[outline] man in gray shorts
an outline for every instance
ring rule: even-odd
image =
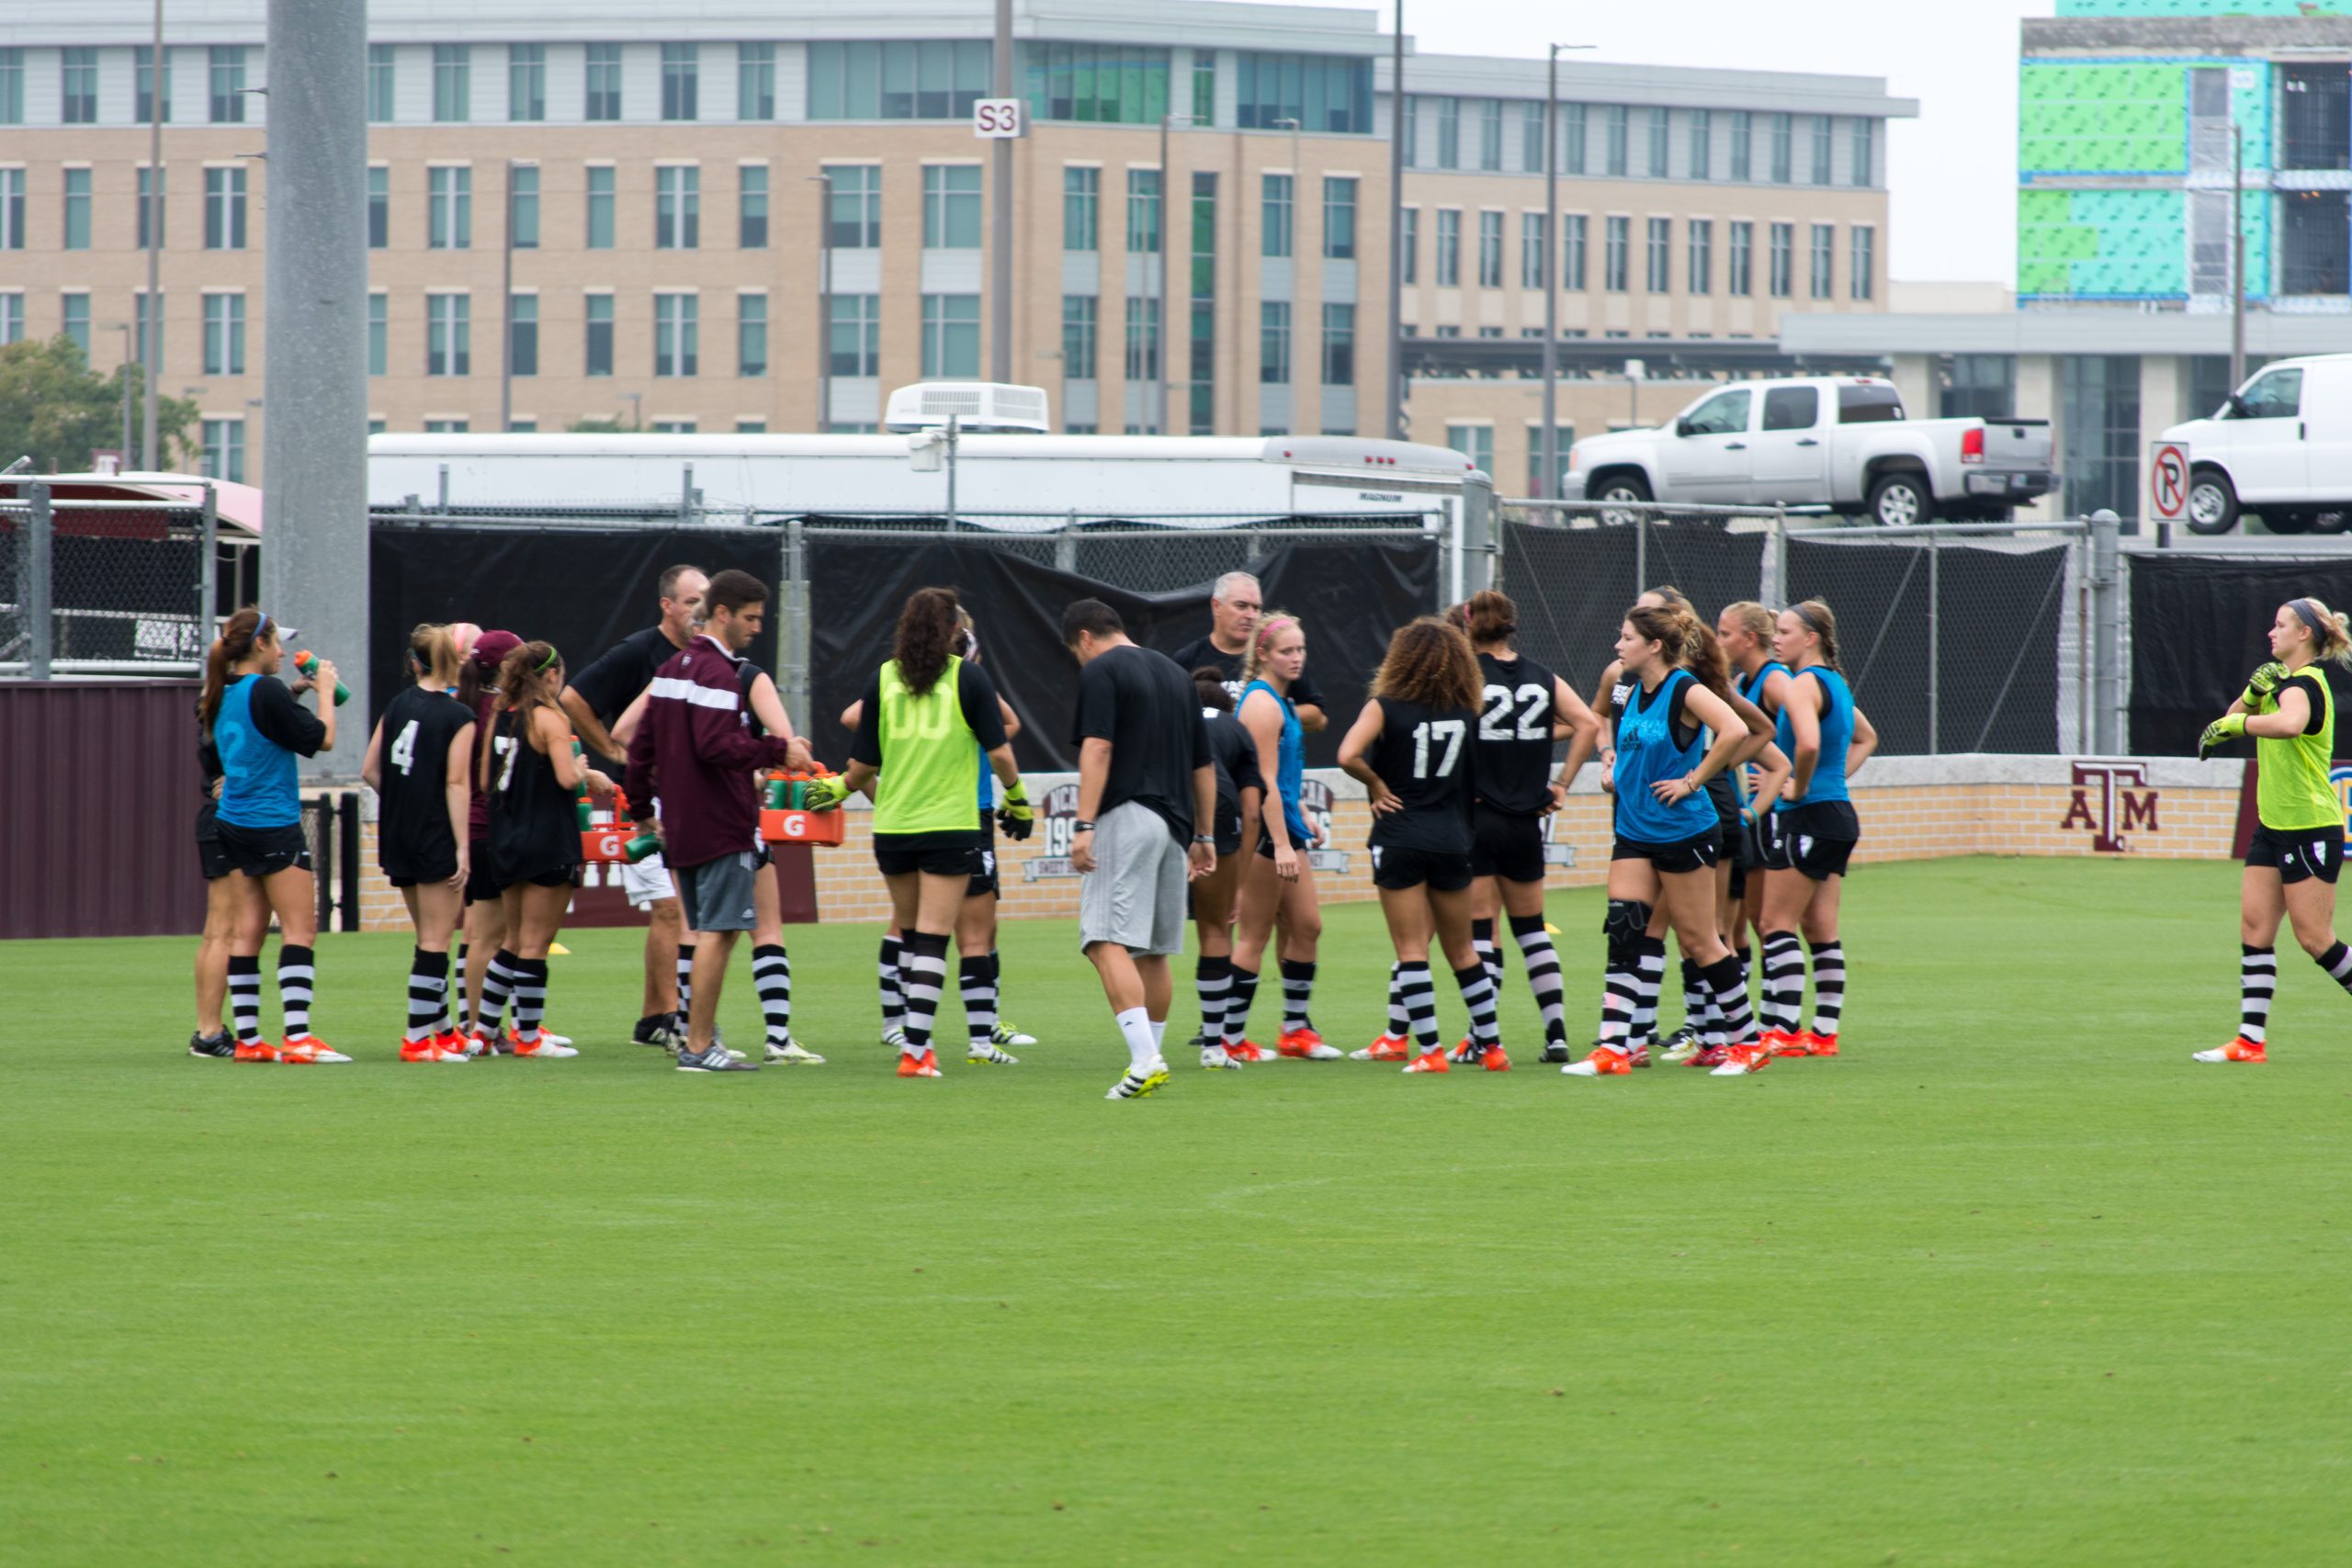
[[[1080,921],[1082,949],[1097,969],[1130,1056],[1130,1068],[1106,1097],[1123,1100],[1150,1094],[1169,1080],[1160,1047],[1173,990],[1169,958],[1182,951],[1186,881],[1214,871],[1215,771],[1205,725],[1190,675],[1167,656],[1132,645],[1114,609],[1088,598],[1069,604],[1062,617],[1062,636],[1081,667],[1071,740],[1080,748],[1079,797],[1070,859],[1082,876]]]

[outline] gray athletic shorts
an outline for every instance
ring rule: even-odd
[[[769,861],[765,849],[725,854],[694,866],[673,868],[686,929],[696,932],[752,931],[756,925],[755,884]]]
[[[1182,952],[1187,883],[1187,849],[1176,841],[1165,821],[1145,805],[1130,801],[1099,818],[1093,840],[1097,869],[1082,878],[1080,899],[1080,946],[1111,942],[1141,955],[1172,955]]]

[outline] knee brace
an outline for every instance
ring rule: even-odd
[[[1602,928],[1607,941],[1608,961],[1611,969],[1631,970],[1653,913],[1653,906],[1646,901],[1610,899]]]

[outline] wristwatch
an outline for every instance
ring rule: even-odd
[[[1213,847],[1216,841],[1213,835],[1205,835],[1196,834],[1192,838],[1192,842],[1196,845],[1208,845]]]
[[[1072,824],[1073,833],[1091,832],[1095,830],[1096,825],[1092,820],[1074,820]]]

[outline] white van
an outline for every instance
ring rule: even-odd
[[[2258,513],[2272,534],[2304,534],[2326,519],[2336,529],[2352,514],[2352,354],[2280,359],[2254,375],[2210,417],[2189,421],[2164,431],[2160,439],[2183,443],[2188,450],[2192,476],[2186,511],[2188,526],[2196,535],[2223,535],[2236,526],[2243,510]]]

